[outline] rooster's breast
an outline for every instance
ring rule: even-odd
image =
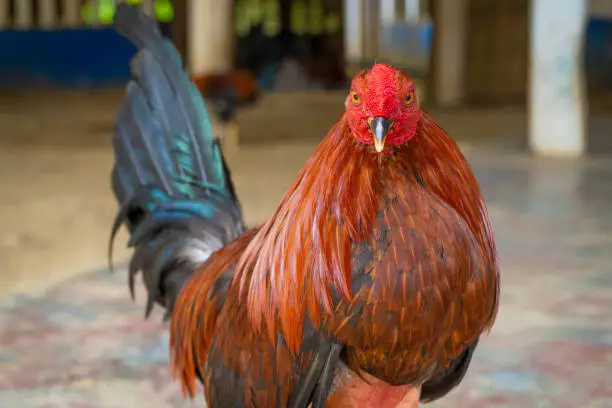
[[[411,193],[396,189],[385,189],[371,238],[353,246],[353,301],[339,302],[332,326],[341,340],[347,344],[347,364],[354,370],[361,369],[391,384],[397,385],[421,383],[445,367],[462,353],[490,325],[496,304],[497,284],[482,251],[464,220],[450,207],[422,189]]]

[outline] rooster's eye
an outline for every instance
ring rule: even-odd
[[[354,90],[352,90],[350,94],[350,97],[353,104],[358,105],[361,103],[361,99],[359,94]]]
[[[405,97],[404,102],[405,105],[411,105],[414,100],[414,91],[412,90],[408,92]]]

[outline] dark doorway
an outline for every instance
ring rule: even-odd
[[[235,67],[248,69],[255,73],[264,88],[272,88],[279,85],[279,78],[288,70],[287,66],[292,65],[294,70],[299,70],[306,80],[296,83],[292,87],[290,83],[283,88],[319,88],[331,89],[344,86],[345,81],[343,53],[342,0],[236,0],[234,12],[236,24],[236,46]],[[259,13],[262,17],[245,23],[244,12],[245,8],[256,7],[257,4],[270,8]],[[270,19],[275,21],[275,25],[270,30]]]
[[[528,0],[469,0],[468,16],[466,86],[468,101],[475,104],[525,104],[526,100],[528,60],[528,12],[529,4]]]

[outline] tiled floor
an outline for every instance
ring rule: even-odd
[[[177,385],[170,380],[167,368],[167,334],[159,313],[150,322],[142,319],[142,291],[135,305],[128,297],[125,273],[109,274],[103,264],[108,230],[115,207],[108,186],[108,170],[112,161],[105,134],[114,103],[111,97],[106,105],[98,100],[94,107],[73,107],[74,116],[61,121],[52,118],[54,110],[43,104],[38,125],[24,119],[10,123],[16,130],[8,139],[3,136],[0,154],[0,172],[4,193],[0,208],[0,283],[6,291],[0,302],[0,407],[39,408],[163,408],[192,406],[182,401]],[[488,202],[501,254],[503,278],[500,315],[493,331],[480,346],[468,376],[459,389],[431,407],[476,408],[608,408],[612,406],[612,257],[612,161],[604,157],[587,160],[557,160],[533,158],[498,144],[469,139],[464,145],[482,184]],[[259,222],[270,212],[314,145],[313,141],[278,144],[260,143],[252,134],[246,147],[231,159],[237,184],[250,223]],[[473,115],[445,116],[443,121],[453,135],[469,134],[471,129],[497,128],[496,134],[519,132],[525,119],[517,112]],[[97,133],[91,131],[91,121],[104,124]],[[255,132],[259,125],[252,125],[245,132]],[[317,126],[327,127],[325,118]]]

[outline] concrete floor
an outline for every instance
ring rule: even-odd
[[[0,227],[0,406],[27,408],[118,408],[140,406],[159,408],[192,406],[183,402],[177,385],[169,381],[166,326],[156,318],[146,322],[142,319],[142,291],[136,305],[130,301],[123,273],[109,274],[104,264],[109,229],[116,207],[109,189],[108,175],[112,160],[108,137],[119,95],[116,91],[95,94],[50,94],[0,98],[0,122],[4,133],[0,139]],[[520,152],[526,119],[520,109],[434,114],[463,147],[484,189],[501,253],[503,278],[501,310],[495,329],[479,348],[469,374],[461,387],[433,407],[522,407],[595,408],[612,406],[612,255],[608,250],[612,245],[612,162],[607,156],[583,160],[558,160],[534,158]],[[229,159],[248,223],[260,223],[272,210],[315,145],[341,109],[342,95],[269,96],[260,107],[242,115],[244,147]],[[128,252],[117,246],[117,259],[127,259]]]

